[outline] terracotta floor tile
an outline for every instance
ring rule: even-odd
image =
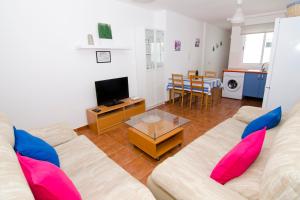
[[[151,175],[151,171],[150,173],[146,174],[143,178],[139,179],[140,181],[141,182],[146,185],[147,184],[147,180],[150,175]]]
[[[142,153],[141,156],[149,162],[154,165],[157,165],[164,159],[165,155],[162,155],[160,159],[161,160],[157,160],[148,155],[149,154]]]
[[[137,158],[123,167],[123,168],[135,177],[140,180],[147,174],[151,173],[155,166],[148,160],[141,156]]]
[[[111,158],[121,166],[123,167],[124,166],[131,162],[140,157],[142,153],[135,150],[129,147],[125,147],[119,151],[115,152],[114,154],[110,155],[110,159]]]
[[[95,144],[96,143],[98,146],[103,147],[109,145],[113,143],[115,143],[115,141],[107,134],[101,134],[103,135],[99,135],[96,139],[93,140]]]
[[[114,141],[114,142],[108,144],[103,146],[102,147],[101,149],[109,156],[121,151],[125,148],[127,147],[119,143]]]

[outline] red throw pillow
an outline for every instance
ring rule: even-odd
[[[71,181],[60,168],[53,164],[45,161],[41,161],[37,160],[17,154],[20,164],[27,181],[36,200],[81,200],[81,196]]]
[[[266,128],[255,132],[251,134],[244,139],[238,144],[228,153],[223,157],[215,167],[211,173],[210,177],[221,184],[224,184],[229,181],[243,174],[251,165],[255,161],[259,155],[263,144],[266,132]]]

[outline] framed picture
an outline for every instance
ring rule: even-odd
[[[112,39],[112,33],[111,26],[108,24],[102,23],[98,23],[98,30],[99,38],[102,39]]]
[[[181,51],[181,41],[177,40],[175,42],[175,51]]]
[[[96,51],[96,57],[97,63],[111,63],[111,52],[109,51]]]
[[[200,47],[200,39],[198,37],[195,42],[195,47]]]

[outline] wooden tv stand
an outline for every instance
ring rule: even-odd
[[[108,129],[118,124],[126,121],[132,117],[134,116],[145,112],[145,100],[143,99],[133,100],[129,98],[124,100],[123,99],[124,103],[110,107],[104,106],[95,107],[87,110],[87,115],[88,125],[91,130],[99,135],[103,133]],[[98,108],[102,111],[98,112],[96,112],[92,111],[96,108]]]

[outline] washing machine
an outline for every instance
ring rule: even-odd
[[[235,99],[242,99],[243,97],[243,93],[244,79],[245,73],[237,72],[224,72],[223,81],[223,89],[222,96],[225,97]]]

